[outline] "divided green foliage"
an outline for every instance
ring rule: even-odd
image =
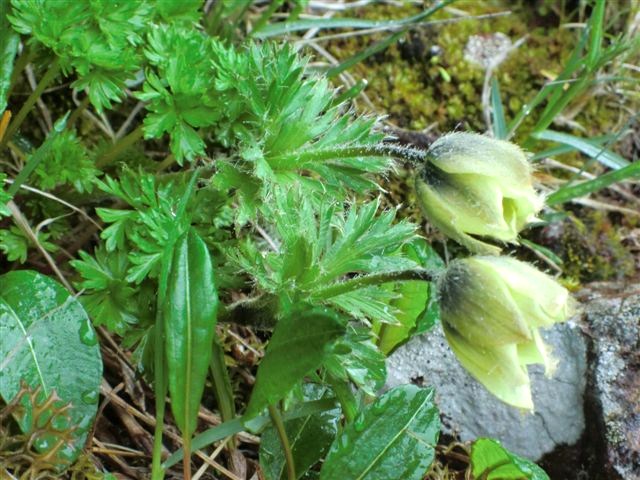
[[[124,98],[127,82],[133,81],[143,65],[144,56],[142,50],[146,33],[157,22],[194,24],[199,18],[202,3],[194,0],[185,1],[165,0],[156,2],[138,1],[116,2],[109,0],[90,0],[79,2],[68,0],[51,1],[45,0],[11,0],[13,10],[8,17],[14,29],[19,33],[30,35],[29,42],[32,46],[44,46],[54,52],[65,75],[75,73],[78,77],[71,85],[77,90],[86,90],[93,105],[99,111],[112,108],[113,102],[119,102]]]
[[[104,325],[111,331],[123,336],[130,327],[139,323],[141,318],[150,313],[141,311],[143,304],[140,297],[140,291],[135,288],[126,279],[127,272],[130,267],[126,251],[107,252],[104,246],[96,249],[93,257],[84,251],[79,252],[80,259],[71,261],[71,265],[76,269],[83,279],[76,285],[85,291],[80,299],[92,318],[95,326]]]
[[[299,58],[290,46],[277,47],[271,44],[251,45],[247,50],[236,51],[219,49],[216,65],[216,90],[220,92],[220,104],[225,106],[226,116],[218,128],[219,139],[225,144],[238,144],[242,170],[266,181],[286,180],[303,169],[321,175],[325,187],[338,189],[341,185],[359,191],[378,187],[365,175],[369,173],[384,173],[390,166],[390,161],[382,155],[365,157],[360,154],[346,152],[346,147],[377,144],[383,136],[372,131],[375,119],[357,118],[345,114],[345,105],[334,102],[336,91],[326,80],[305,71],[305,60]],[[334,152],[339,146],[343,153]]]
[[[131,265],[127,271],[126,281],[139,284],[148,276],[157,277],[163,252],[170,238],[170,233],[176,228],[179,235],[187,230],[189,223],[188,218],[176,219],[174,212],[184,188],[172,182],[163,185],[151,174],[126,170],[121,175],[119,181],[107,176],[104,181],[96,181],[101,190],[126,202],[132,209],[126,210],[103,208],[96,209],[98,216],[110,225],[100,234],[105,243],[107,251],[126,250]]]
[[[12,226],[6,229],[0,229],[0,249],[10,262],[17,261],[24,264],[27,260],[29,250],[32,246],[30,241],[22,230],[16,226]],[[50,240],[51,234],[40,230],[36,235],[39,244],[48,252],[57,252],[58,246]]]
[[[71,185],[79,192],[91,192],[99,171],[95,168],[88,151],[73,132],[66,130],[53,139],[51,146],[34,171],[35,180],[34,184],[41,189],[50,190],[65,185]]]
[[[33,45],[40,44],[52,50],[58,58],[63,71],[67,74],[74,72],[80,77],[71,85],[78,90],[87,90],[92,103],[99,111],[112,106],[112,102],[120,102],[124,96],[125,81],[132,79],[141,66],[142,57],[138,48],[152,18],[153,10],[146,2],[114,2],[107,0],[94,0],[79,2],[67,0],[60,1],[34,0],[30,1],[12,0],[13,12],[8,17],[17,32],[30,35],[29,43]]]
[[[418,263],[403,253],[402,246],[416,237],[416,226],[405,220],[395,222],[395,212],[391,210],[377,214],[379,209],[378,200],[347,208],[331,200],[325,201],[303,195],[294,189],[286,191],[277,189],[260,210],[263,218],[272,224],[274,241],[279,245],[278,251],[263,251],[255,240],[245,240],[238,248],[227,252],[228,259],[254,278],[259,288],[270,293],[284,295],[293,301],[306,300],[316,304],[326,304],[343,311],[352,317],[397,324],[393,309],[389,305],[395,295],[389,289],[373,285],[336,293],[346,275],[371,275],[406,270],[419,267]]]
[[[364,155],[358,152],[349,152],[347,148],[377,144],[382,136],[372,131],[374,120],[346,115],[344,102],[335,102],[336,92],[327,80],[306,72],[306,61],[300,58],[290,46],[261,45],[253,44],[246,47],[230,47],[195,30],[176,26],[162,26],[150,31],[146,56],[155,70],[149,71],[142,92],[137,95],[148,103],[147,108],[151,113],[145,118],[145,137],[160,138],[167,131],[171,137],[171,149],[179,163],[205,155],[204,135],[210,131],[216,142],[233,151],[234,157],[219,167],[224,177],[219,183],[227,188],[242,188],[242,176],[252,176],[267,182],[291,181],[299,176],[302,170],[313,172],[322,177],[329,187],[338,188],[344,186],[360,191],[377,186],[366,174],[384,173],[392,164],[382,155]],[[229,169],[238,170],[235,175],[229,175]]]
[[[184,160],[193,161],[196,156],[203,156],[205,152],[204,142],[195,129],[213,125],[222,112],[215,94],[211,87],[214,71],[211,59],[214,53],[214,41],[197,30],[176,25],[162,25],[152,30],[148,37],[148,46],[144,53],[156,71],[148,70],[142,92],[136,96],[147,103],[146,108],[150,113],[144,118],[145,138],[159,138],[167,131],[171,137],[171,150],[180,165]]]

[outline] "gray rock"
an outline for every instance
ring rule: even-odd
[[[593,442],[601,443],[600,461],[607,479],[640,480],[640,285],[625,288],[609,284],[592,287],[581,296],[585,305],[585,332],[591,340],[590,345],[589,380],[587,406],[592,412],[589,428]]]
[[[542,462],[553,480],[640,480],[640,281],[631,285],[593,284],[578,294],[584,313],[572,323],[558,325],[544,333],[545,339],[553,348],[559,363],[554,379],[545,378],[542,369],[536,366],[529,369],[536,409],[534,414],[523,413],[498,401],[462,368],[448,347],[439,327],[399,348],[388,360],[388,387],[410,382],[436,386],[437,398],[443,421],[444,432],[458,437],[464,441],[486,436],[498,438],[509,450],[536,461],[544,455]]]
[[[579,439],[584,429],[583,396],[586,380],[586,344],[578,328],[571,324],[564,324],[542,333],[545,339],[553,349],[553,355],[560,361],[553,378],[546,378],[542,367],[534,366],[529,369],[536,412],[529,414],[500,402],[462,368],[449,348],[439,327],[420,337],[415,338],[392,354],[387,361],[389,387],[412,382],[436,386],[436,400],[440,409],[445,433],[458,436],[462,441],[472,440],[483,435],[499,439],[505,447],[518,454],[531,459],[537,459],[560,444],[573,444]]]

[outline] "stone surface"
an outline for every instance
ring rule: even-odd
[[[592,441],[602,443],[601,461],[607,479],[640,480],[640,282],[635,285],[617,287],[610,285],[595,286],[584,292],[581,299],[585,305],[585,333],[590,337],[588,399],[587,407],[591,412],[588,428]]]
[[[553,355],[560,361],[553,379],[545,378],[542,366],[529,367],[536,412],[531,414],[505,404],[496,399],[462,368],[449,348],[438,326],[424,336],[415,338],[392,354],[388,360],[388,385],[393,386],[410,382],[436,386],[436,400],[440,408],[445,433],[458,436],[464,441],[486,436],[497,438],[510,450],[527,458],[536,459],[563,443],[572,444],[579,439],[584,429],[583,394],[586,381],[586,343],[578,328],[571,324],[563,324],[542,333],[546,341],[553,349]]]
[[[399,348],[388,360],[388,386],[410,382],[435,385],[445,433],[456,435],[462,440],[472,440],[479,436],[490,436],[500,439],[506,447],[523,456],[537,461],[544,455],[541,462],[553,480],[640,480],[640,281],[623,284],[593,284],[578,294],[584,312],[573,321],[544,332],[546,342],[552,346],[560,364],[553,379],[546,379],[540,367],[530,367],[536,413],[527,414],[503,404],[493,397],[461,367],[448,347],[439,327]]]

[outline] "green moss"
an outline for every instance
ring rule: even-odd
[[[527,40],[501,64],[495,73],[501,88],[502,99],[507,119],[513,118],[526,102],[530,101],[545,83],[553,79],[560,73],[581,33],[581,29],[559,28],[561,23],[573,20],[564,16],[565,12],[551,12],[558,7],[544,3],[536,9],[526,2],[510,2],[502,1],[457,1],[454,7],[471,15],[513,11],[511,15],[485,19],[469,20],[461,19],[454,23],[427,27],[407,33],[403,41],[355,66],[351,72],[358,78],[365,78],[370,82],[366,92],[377,109],[377,113],[389,115],[389,121],[402,128],[419,130],[436,123],[438,131],[444,132],[455,129],[486,130],[483,115],[481,97],[485,73],[483,69],[464,59],[464,49],[471,35],[488,35],[500,32],[508,36],[514,41],[527,36]],[[575,107],[577,113],[571,117],[586,130],[573,132],[588,136],[611,132],[621,128],[621,106],[613,104],[611,95],[594,95],[590,92],[572,104],[570,110]],[[387,36],[389,31],[373,36],[361,36],[331,41],[328,46],[329,51],[339,59],[344,60],[372,43]],[[376,19],[399,18],[417,13],[421,10],[412,4],[399,8],[386,5],[370,5],[357,13],[363,18]],[[530,131],[537,115],[525,118],[518,131],[518,136],[523,137]],[[440,11],[432,19],[451,18],[448,13]]]
[[[623,244],[619,232],[619,227],[614,226],[606,213],[596,210],[585,214],[582,220],[572,216],[567,222],[561,241],[561,247],[565,265],[564,274],[569,277],[583,282],[602,280],[618,279],[633,275],[635,271],[635,258]]]

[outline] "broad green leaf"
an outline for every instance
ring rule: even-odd
[[[309,242],[301,236],[296,238],[291,247],[284,254],[281,272],[281,282],[304,280],[305,274],[311,270],[313,259],[313,249]]]
[[[392,302],[392,307],[397,310],[396,317],[398,325],[378,324],[374,330],[378,336],[378,345],[383,354],[387,355],[414,335],[424,333],[430,329],[438,320],[439,310],[432,285],[428,282],[418,281],[407,281],[401,283],[397,288],[398,298]],[[444,263],[438,255],[424,239],[418,237],[404,247],[408,257],[418,263],[421,267],[436,272],[441,271],[444,267]]]
[[[512,453],[505,449],[498,441],[487,438],[479,438],[474,442],[471,452],[471,460],[473,476],[477,479],[488,480],[549,480],[549,478],[543,470],[535,464]]]
[[[266,354],[259,367],[254,388],[245,416],[247,420],[259,414],[265,408],[281,399],[305,376],[321,365],[327,353],[327,348],[334,340],[345,332],[345,328],[334,313],[325,309],[314,309],[304,312],[294,312],[286,316],[279,321],[267,349]]]
[[[371,340],[369,329],[365,331],[351,331],[335,343],[332,354],[328,356],[324,363],[325,369],[335,377],[344,381],[351,381],[369,395],[374,396],[383,385],[387,375],[385,357]]]
[[[189,230],[176,242],[167,285],[167,294],[163,314],[165,329],[168,376],[172,410],[177,424],[185,436],[190,436],[195,431],[198,410],[203,392],[212,351],[212,345],[215,329],[218,301],[211,258],[205,243],[194,230]]]
[[[315,413],[311,415],[290,420],[284,422],[295,464],[295,468],[298,478],[304,477],[305,472],[325,455],[336,435],[338,430],[338,424],[341,413],[339,408]],[[273,426],[269,426],[261,436],[260,453],[260,464],[267,480],[286,480],[286,465],[284,452],[277,431]],[[315,384],[304,384],[304,396],[306,401],[321,399],[327,389]]]
[[[0,16],[0,115],[5,111],[7,104],[7,96],[10,86],[14,60],[17,53],[19,42],[19,36],[10,26],[7,20],[4,12],[8,12],[9,0],[0,0]]]
[[[74,441],[63,449],[59,455],[61,464],[70,463],[80,454],[97,411],[102,364],[97,337],[87,315],[78,301],[65,289],[55,281],[39,273],[27,270],[10,272],[0,277],[0,327],[2,338],[0,342],[0,395],[5,402],[11,401],[19,391],[21,380],[34,389],[40,386],[45,396],[49,396],[55,391],[63,403],[71,403],[69,427],[78,427],[72,434]],[[26,432],[32,429],[29,406],[25,414],[18,421],[21,429]],[[46,451],[50,447],[40,444],[41,450]]]
[[[265,428],[271,421],[270,415],[263,415],[254,418],[247,422],[244,418],[237,418],[223,423],[207,430],[195,436],[192,442],[192,450],[197,450],[202,449],[215,443],[225,438],[238,433],[246,429],[246,423],[250,423],[256,427],[254,431],[259,431]],[[326,398],[321,400],[307,402],[297,405],[290,410],[284,413],[283,418],[285,422],[289,420],[305,417],[316,413],[335,409],[338,401],[334,398]],[[164,463],[165,470],[169,468],[182,460],[184,453],[183,449],[179,449],[168,458]]]
[[[364,409],[352,424],[347,425],[342,433],[334,442],[327,456],[320,475],[321,480],[347,479],[354,480],[373,480],[390,479],[419,480],[423,477],[433,460],[440,427],[439,414],[433,402],[434,392],[430,387],[425,389],[412,385],[404,385],[390,390]]]

